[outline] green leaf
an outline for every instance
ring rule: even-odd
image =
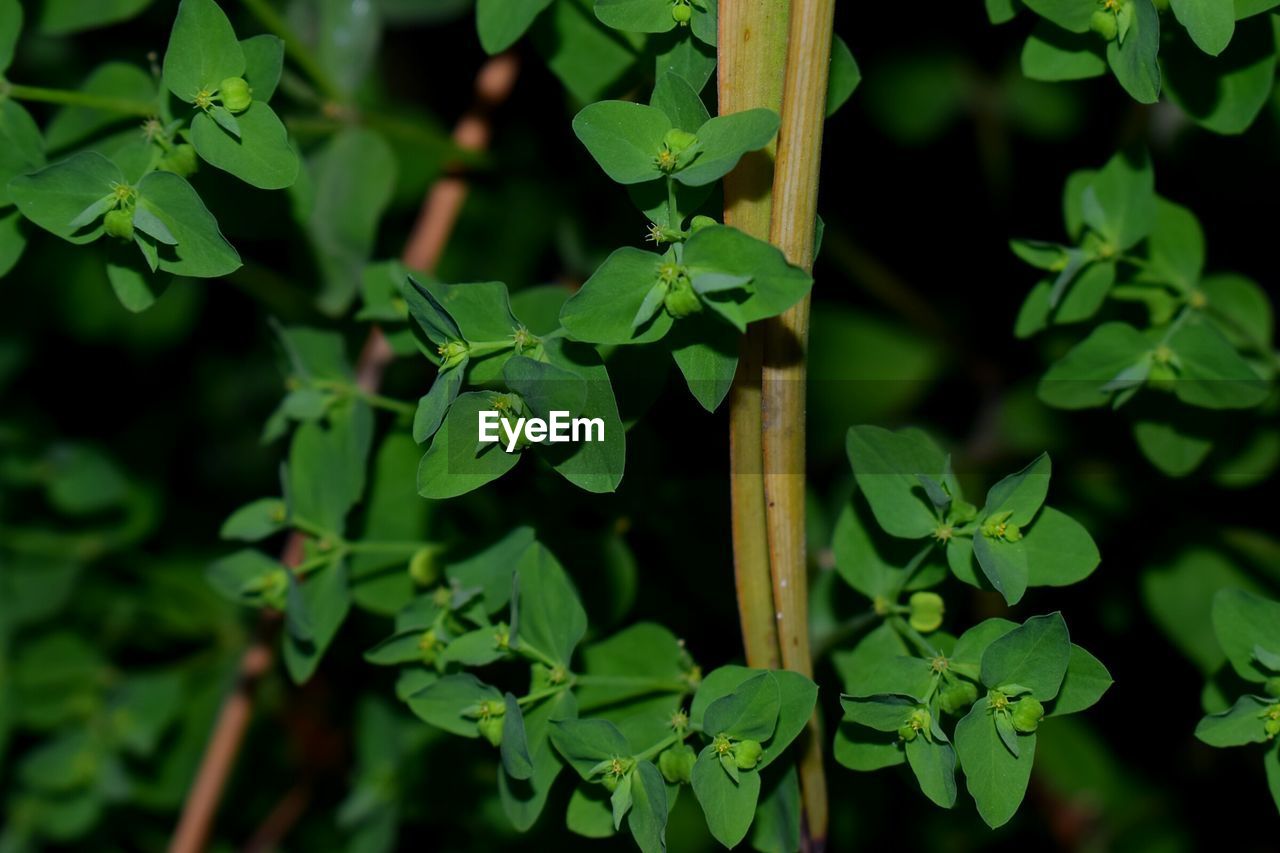
[[[537,17],[551,4],[552,0],[476,0],[476,24],[481,46],[490,55],[502,52],[516,42],[529,28]]]
[[[236,116],[240,133],[239,139],[224,131],[209,115],[199,112],[192,119],[191,140],[201,158],[215,167],[229,173],[252,186],[262,189],[281,189],[291,186],[298,176],[299,158],[289,142],[286,130],[274,111],[265,102],[255,100],[246,111]]]
[[[182,101],[192,104],[201,90],[213,91],[223,79],[242,76],[246,68],[244,52],[226,15],[214,0],[181,0],[163,62],[163,80],[167,88]]]
[[[85,151],[30,174],[16,176],[8,184],[9,196],[23,214],[37,225],[72,243],[82,244],[94,241],[104,233],[100,219],[87,228],[72,228],[71,224],[80,213],[111,192],[114,185],[124,183],[124,176],[115,164],[97,152]]]
[[[122,62],[108,62],[96,68],[80,86],[78,90],[89,94],[149,103],[157,99],[157,87],[154,78],[136,65]],[[46,131],[46,141],[49,149],[60,149],[86,138],[103,129],[120,123],[120,116],[87,107],[69,106],[58,111],[50,122]]]
[[[138,185],[139,205],[144,206],[162,222],[177,242],[173,247],[160,247],[159,268],[178,275],[196,277],[218,277],[230,274],[241,266],[240,256],[221,234],[216,221],[188,182],[174,173],[156,171],[147,175]]]
[[[1007,512],[1012,514],[1007,518],[1010,523],[1023,527],[1029,524],[1039,511],[1047,493],[1051,471],[1051,461],[1047,453],[1043,453],[1022,470],[1006,477],[994,485],[988,492],[983,513],[987,516]]]
[[[1106,386],[1119,376],[1143,361],[1153,345],[1142,332],[1124,323],[1108,322],[1099,326],[1050,368],[1039,383],[1038,394],[1042,401],[1059,408],[1077,409],[1101,406],[1110,402],[1111,392]]]
[[[1151,281],[1173,285],[1183,292],[1188,292],[1199,284],[1205,260],[1205,240],[1202,228],[1194,214],[1188,209],[1159,197],[1156,204],[1154,226],[1148,238],[1149,259],[1142,277]]]
[[[311,632],[309,638],[299,638],[288,632],[284,641],[284,657],[287,670],[295,684],[309,680],[348,614],[350,603],[347,565],[342,560],[308,575],[305,583],[300,584],[300,595],[306,606]]]
[[[273,96],[282,75],[284,55],[284,41],[278,37],[268,34],[261,34],[240,41],[245,56],[246,64],[244,78],[251,88],[253,99],[266,102]]]
[[[684,78],[672,71],[660,75],[650,99],[650,105],[662,111],[668,118],[672,127],[694,133],[710,119],[708,111],[700,96]],[[665,0],[660,5],[666,5]]]
[[[1165,92],[1196,123],[1216,133],[1237,135],[1251,126],[1268,101],[1276,73],[1276,30],[1269,15],[1240,23],[1229,46],[1218,57],[1210,57],[1182,39],[1170,40],[1165,63]]]
[[[861,71],[848,45],[839,35],[833,37],[826,101],[826,117],[830,117],[852,96],[862,79]]]
[[[0,0],[0,76],[7,70],[12,62],[17,42],[23,26],[23,9],[18,0]]]
[[[247,585],[281,570],[281,564],[256,549],[242,549],[211,563],[206,570],[205,576],[211,586],[220,594],[229,600],[238,603],[248,603],[251,596],[246,591]]]
[[[732,114],[713,117],[695,131],[701,149],[690,164],[674,172],[673,177],[681,183],[693,186],[706,185],[722,177],[733,169],[744,154],[767,146],[778,131],[779,116],[769,109],[756,108]]]
[[[458,396],[421,460],[417,477],[419,495],[437,500],[454,497],[474,490],[502,476],[519,462],[521,453],[508,453],[497,444],[477,445],[479,411],[493,409],[490,393],[468,392]]]
[[[662,149],[664,136],[671,128],[671,121],[662,110],[652,106],[622,101],[602,101],[590,104],[576,115],[572,123],[574,132],[596,161],[611,179],[620,184],[631,184],[663,178],[664,174],[658,167],[656,157]]]
[[[663,36],[650,37],[649,41],[656,53],[655,78],[669,72],[674,72],[686,80],[697,91],[701,92],[716,69],[716,50],[701,40],[684,37],[683,33],[676,31]]]
[[[990,643],[982,657],[981,678],[983,684],[991,688],[1009,684],[1026,686],[1035,698],[1043,702],[1053,699],[1058,693],[1068,667],[1071,655],[1071,645],[1066,625],[1059,612],[1043,616],[1032,617],[1018,627]]]
[[[596,17],[603,23],[612,28],[629,32],[650,33],[665,33],[677,27],[670,0],[596,0],[594,10]]]
[[[663,853],[666,849],[665,831],[668,812],[668,797],[664,780],[658,768],[650,761],[640,761],[633,770],[631,787],[632,805],[627,817],[629,828],[642,853]]]
[[[985,535],[980,532],[974,535],[972,542],[973,554],[987,579],[1010,605],[1016,604],[1025,594],[1029,578],[1029,570],[1026,546],[1023,541],[1011,542]],[[948,549],[949,556],[952,549],[949,544]]]
[[[817,683],[799,673],[787,670],[776,670],[771,673],[778,686],[780,701],[777,723],[772,736],[765,745],[757,770],[762,770],[779,758],[806,727],[813,715],[818,695]]]
[[[611,808],[607,791],[603,786],[591,783],[578,785],[571,796],[566,810],[566,825],[571,832],[589,838],[611,838],[615,833]]]
[[[367,462],[372,440],[373,416],[366,403],[354,401],[332,410],[328,425],[318,421],[302,423],[296,431],[291,445],[288,470],[289,496],[293,507],[293,514],[341,535],[344,531],[346,516],[363,495]]]
[[[0,277],[4,276],[15,266],[25,250],[27,239],[25,229],[22,225],[23,218],[19,210],[0,212]]]
[[[1269,383],[1262,379],[1217,329],[1207,323],[1192,320],[1184,323],[1168,338],[1168,347],[1176,354],[1178,373],[1173,390],[1178,398],[1188,404],[1213,409],[1251,408],[1263,402],[1271,392]]]
[[[579,719],[558,720],[550,726],[550,739],[568,764],[585,780],[591,779],[600,762],[617,757],[625,757],[631,754],[629,745],[625,737],[614,724],[605,719]]]
[[[1171,5],[1175,17],[1186,29],[1191,38],[1202,51],[1216,57],[1226,48],[1234,33],[1235,19],[1235,10],[1232,0],[1172,0]]]
[[[579,377],[585,383],[586,396],[581,408],[576,414],[582,417],[599,421],[603,424],[604,440],[571,444],[539,445],[537,453],[549,462],[554,470],[573,484],[589,492],[606,493],[615,491],[621,482],[626,462],[626,445],[625,430],[618,410],[609,375],[598,353],[594,348],[567,341],[552,339],[543,342],[544,354],[553,365]]]
[[[44,166],[46,162],[44,150],[45,146],[39,128],[26,110],[14,100],[6,99],[0,102],[0,209],[14,202],[8,189],[9,181],[16,176],[32,172]]]
[[[529,752],[523,715],[516,697],[508,691],[504,698],[506,711],[503,720],[503,734],[500,749],[501,760],[506,773],[516,780],[528,780],[533,774],[533,765]]]
[[[1114,682],[1106,667],[1088,651],[1073,643],[1071,647],[1068,668],[1057,697],[1046,706],[1046,716],[1062,716],[1082,711],[1096,704]]]
[[[718,30],[718,0],[698,0],[693,4],[693,15],[690,26],[691,31],[695,39],[709,46],[715,46],[717,42]]]
[[[644,343],[660,339],[670,331],[674,320],[663,310],[646,326],[633,331],[632,322],[657,278],[657,270],[662,260],[657,255],[630,247],[615,250],[562,308],[560,321],[571,337],[577,340],[600,344]]]
[[[666,628],[655,623],[643,622],[627,628],[602,641],[586,646],[582,651],[583,671],[596,681],[575,688],[580,700],[587,707],[606,707],[651,694],[653,682],[666,682],[673,685],[680,684],[685,677],[682,661],[685,654],[678,639]]]
[[[1134,246],[1151,232],[1156,222],[1156,197],[1154,189],[1154,175],[1149,156],[1144,149],[1132,149],[1118,152],[1092,178],[1082,195],[1082,212],[1085,223],[1112,244],[1115,249],[1125,250]]]
[[[1050,506],[1044,506],[1035,521],[1025,533],[1021,544],[1026,557],[1028,572],[1027,582],[1029,586],[1067,586],[1078,582],[1089,576],[1100,563],[1100,553],[1088,531],[1076,520]]]
[[[812,288],[812,278],[801,269],[788,263],[784,255],[775,247],[729,226],[711,226],[701,230],[686,242],[682,259],[693,281],[694,288],[702,294],[708,305],[724,316],[736,318],[738,327],[780,314],[800,301]],[[725,277],[750,278],[744,300],[741,288],[711,292],[699,281],[705,276]]]
[[[1074,33],[1084,33],[1089,31],[1090,18],[1098,6],[1085,0],[1023,0],[1026,6],[1045,19],[1062,28]]]
[[[780,703],[780,696],[778,686],[771,673],[762,673],[741,684],[731,694],[721,697],[707,707],[703,719],[704,732],[715,736],[724,735],[740,740],[749,739],[763,742],[771,737],[776,726]]]
[[[1240,589],[1222,589],[1214,596],[1212,608],[1212,622],[1220,645],[1236,673],[1246,681],[1258,683],[1263,682],[1272,674],[1255,659],[1254,647],[1280,648],[1280,604]]]
[[[983,656],[990,645],[1018,627],[1016,623],[1002,618],[989,618],[965,631],[957,640],[950,658],[953,664],[971,669],[975,673],[979,672]]]
[[[637,52],[635,46],[599,22],[592,12],[590,0],[567,0],[553,4],[532,32],[535,45],[544,57],[548,67],[561,81],[575,100],[581,103],[596,101],[618,88],[636,72]],[[692,75],[686,74],[686,79],[693,81]],[[496,0],[495,5],[501,4],[502,0]]]
[[[882,732],[896,732],[910,716],[912,711],[921,706],[919,701],[913,696],[887,694],[862,697],[842,696],[840,701],[845,715],[845,720]]]
[[[940,522],[918,479],[921,474],[942,481],[946,463],[945,455],[924,432],[909,430],[894,432],[875,426],[854,426],[848,431],[846,448],[859,488],[865,496],[880,526],[893,536],[916,539],[931,535]]]
[[[415,414],[412,430],[413,440],[418,443],[423,443],[433,437],[439,429],[451,406],[458,395],[464,382],[466,365],[465,360],[460,364],[450,369],[439,372],[427,394],[420,398]]]
[[[480,737],[476,722],[478,705],[482,702],[504,702],[504,697],[500,692],[468,673],[444,676],[410,697],[407,702],[413,713],[425,722],[452,734],[473,738]]]
[[[956,753],[951,744],[939,740],[918,736],[905,744],[905,752],[908,762],[924,794],[937,805],[943,808],[952,808],[956,802],[957,788],[955,777]]]
[[[1103,43],[1092,33],[1072,33],[1047,22],[1039,22],[1034,28],[1024,44],[1020,58],[1021,69],[1029,79],[1052,82],[1086,79],[1103,75],[1107,69]]]
[[[1161,85],[1161,71],[1157,56],[1160,45],[1159,15],[1152,0],[1133,0],[1132,5],[1133,10],[1131,22],[1123,44],[1118,38],[1107,43],[1107,62],[1120,84],[1135,100],[1145,104],[1155,103],[1159,97]]]
[[[711,835],[725,847],[733,848],[745,837],[754,817],[761,786],[760,773],[753,771],[741,772],[736,783],[720,767],[712,746],[708,745],[701,751],[692,771],[692,788],[705,816]]]
[[[1272,338],[1274,325],[1271,303],[1265,292],[1256,282],[1243,276],[1231,274],[1217,274],[1204,278],[1199,289],[1207,301],[1206,315],[1231,343],[1239,349],[1265,349]]]
[[[727,395],[737,371],[739,336],[735,329],[723,323],[714,322],[702,316],[693,316],[676,325],[675,332],[668,339],[673,357],[695,399],[709,412],[714,412]]]
[[[985,6],[989,21],[993,24],[1001,24],[1013,19],[1016,15],[1018,6],[1016,0],[985,0]]]
[[[481,589],[487,612],[491,614],[498,612],[506,606],[510,598],[515,567],[520,563],[523,555],[534,543],[534,531],[527,527],[518,527],[507,534],[495,544],[468,558],[452,564],[446,568],[446,575],[452,583],[463,589]]]
[[[224,523],[219,534],[221,538],[250,542],[259,541],[285,528],[285,503],[279,498],[264,498],[252,502],[238,509],[230,515]]]
[[[93,3],[85,3],[78,0],[45,0],[39,22],[39,30],[46,35],[64,35],[105,26],[133,18],[151,5],[154,0],[99,0]]]
[[[349,307],[364,268],[372,256],[381,218],[393,195],[397,170],[394,152],[380,134],[361,128],[347,128],[334,135],[309,163],[314,198],[306,228],[322,277],[319,307],[327,314],[339,314]]]
[[[574,718],[578,712],[573,693],[566,691],[539,703],[525,714],[525,726],[534,770],[530,779],[521,781],[511,778],[505,771],[499,774],[498,783],[500,798],[507,817],[517,831],[527,831],[536,822],[544,807],[552,786],[562,767],[561,763],[549,740],[549,730],[554,721]]]
[[[833,750],[835,760],[843,766],[856,771],[867,772],[898,765],[906,761],[905,751],[896,733],[877,732],[847,722],[837,729]]]
[[[983,702],[979,701],[957,725],[953,739],[957,756],[966,776],[966,787],[975,802],[980,816],[992,828],[1002,826],[1012,818],[1025,795],[1034,759],[1036,737],[1035,733],[1019,736],[1019,754],[1016,758],[1004,745]]]
[[[539,652],[546,661],[569,668],[573,651],[586,632],[587,619],[576,592],[558,561],[542,546],[535,544],[524,553],[516,573],[517,584],[512,619],[512,647]]]
[[[321,0],[316,26],[317,38],[316,53],[319,61],[339,89],[348,94],[355,93],[367,77],[377,55],[382,27],[382,18],[378,4],[351,2],[347,0]],[[507,9],[518,7],[518,3],[508,2]]]
[[[1227,710],[1206,716],[1196,725],[1195,736],[1204,743],[1216,747],[1228,747],[1254,743],[1262,743],[1270,740],[1264,728],[1263,717],[1274,702],[1255,696],[1242,696]]]

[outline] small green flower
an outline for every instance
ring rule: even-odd
[[[252,90],[247,82],[241,77],[231,77],[221,81],[218,88],[218,92],[223,106],[232,113],[239,113],[247,110],[252,102]]]

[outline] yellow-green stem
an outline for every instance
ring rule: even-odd
[[[142,117],[154,116],[158,112],[156,104],[124,98],[97,95],[79,91],[27,86],[0,81],[0,98],[10,97],[16,100],[56,104],[65,106],[82,107],[102,111]]]
[[[776,669],[782,664],[774,618],[775,610],[770,575],[762,465],[761,406],[761,366],[763,338],[759,324],[752,325],[742,339],[739,366],[729,397],[730,445],[730,484],[735,577],[744,650],[749,666]],[[781,111],[783,66],[786,58],[788,3],[775,0],[747,0],[722,4],[719,15],[718,52],[718,108],[722,115],[758,107]],[[724,180],[725,222],[761,239],[769,238],[774,142],[767,149],[747,155]]]
[[[765,325],[762,371],[763,450],[768,544],[783,667],[811,675],[813,670],[808,629],[808,592],[805,538],[805,429],[806,355],[809,324],[809,298]],[[793,264],[811,271],[813,263],[817,200],[835,0],[792,0],[780,128],[774,174],[770,238]],[[827,834],[827,802],[819,719],[816,714],[810,724],[799,767],[806,823],[806,848],[822,849]]]

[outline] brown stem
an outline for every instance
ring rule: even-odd
[[[729,397],[730,453],[730,491],[735,579],[746,663],[757,668],[779,668],[782,664],[775,624],[766,524],[761,423],[761,371],[763,336],[760,324],[753,324],[741,340],[739,365]],[[782,103],[782,68],[785,63],[788,14],[787,2],[748,1],[723,4],[719,14],[718,53],[718,96],[721,115],[762,106],[779,113]],[[724,180],[725,222],[759,239],[769,239],[775,142],[766,149],[746,156]]]
[[[278,613],[263,611],[254,640],[242,655],[238,678],[223,705],[190,789],[169,847],[170,853],[198,853],[205,850],[221,796],[243,742],[252,714],[257,682],[272,666],[280,620]],[[429,193],[402,255],[405,265],[421,270],[432,270],[438,262],[460,212],[467,191],[465,178],[458,173],[440,180]],[[518,63],[512,54],[504,54],[488,60],[477,75],[474,104],[455,126],[454,141],[461,148],[479,152],[489,144],[491,111],[509,96],[518,74]],[[380,329],[372,327],[356,364],[357,386],[369,393],[375,393],[393,355]],[[281,560],[287,567],[299,564],[304,537],[295,531],[288,537]]]
[[[785,668],[812,675],[807,606],[808,590],[805,533],[805,430],[806,357],[810,307],[808,297],[782,315],[766,323],[762,372],[764,480],[770,562],[782,660]],[[770,237],[791,263],[812,271],[818,189],[835,0],[792,0],[777,159],[775,164]],[[806,826],[806,849],[820,850],[825,843],[828,819],[820,724],[816,713],[810,724],[799,767]]]

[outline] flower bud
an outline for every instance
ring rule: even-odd
[[[111,236],[124,240],[131,240],[134,234],[133,217],[132,211],[127,211],[120,209],[116,209],[106,212],[104,219],[104,225],[106,233]]]
[[[225,78],[219,85],[218,92],[223,106],[232,113],[239,113],[247,110],[252,102],[252,90],[247,82],[243,78],[237,77]]]
[[[1090,29],[1107,41],[1115,39],[1118,33],[1118,27],[1115,14],[1106,10],[1099,9],[1092,13],[1089,24]]]
[[[664,305],[669,314],[677,320],[698,312],[702,309],[702,305],[687,276],[681,275],[671,282],[664,297]]]
[[[937,630],[942,624],[945,607],[942,597],[936,593],[929,591],[919,591],[912,594],[909,599],[909,622],[912,628],[918,631],[927,633]]]
[[[439,557],[441,550],[439,546],[433,544],[424,546],[414,553],[409,563],[409,574],[416,585],[424,587],[430,586],[439,580],[441,567]]]
[[[942,710],[953,715],[959,715],[965,712],[978,698],[978,688],[971,682],[962,680],[954,683],[941,692],[939,697]]]
[[[441,360],[438,370],[443,371],[455,367],[463,361],[469,350],[468,343],[461,341],[450,341],[437,347],[437,353]]]
[[[1024,696],[1014,706],[1012,714],[1012,722],[1015,729],[1020,732],[1027,733],[1035,732],[1044,716],[1044,707],[1038,700],[1030,696]]]
[[[758,764],[763,751],[762,745],[758,741],[752,740],[743,740],[734,745],[734,758],[736,765],[739,769],[746,770],[752,769]]]
[[[676,23],[682,26],[687,26],[692,16],[692,11],[691,6],[679,2],[672,7],[671,14]]]
[[[478,721],[477,725],[480,733],[492,746],[497,747],[501,745],[503,738],[503,721],[502,717],[488,717]]]
[[[696,135],[690,132],[674,128],[666,132],[663,143],[672,153],[679,154],[698,141]]]
[[[1268,696],[1276,697],[1280,697],[1280,676],[1273,676],[1266,681],[1264,688],[1265,691]]]
[[[158,168],[184,177],[191,175],[197,170],[198,162],[195,147],[187,142],[173,147],[161,158],[158,164]]]
[[[898,735],[900,739],[906,742],[913,741],[917,735],[917,729],[908,724],[904,724],[898,728]]]
[[[658,758],[658,767],[666,781],[671,784],[690,783],[692,770],[697,758],[695,751],[687,744],[682,743],[671,747],[661,753]]]
[[[1268,718],[1264,720],[1264,730],[1268,738],[1271,739],[1280,734],[1280,718]]]
[[[704,215],[697,215],[692,218],[690,222],[689,231],[690,235],[695,234],[702,230],[719,224],[714,218]]]
[[[621,778],[611,773],[607,773],[601,777],[601,783],[608,791],[612,792],[616,790]]]

